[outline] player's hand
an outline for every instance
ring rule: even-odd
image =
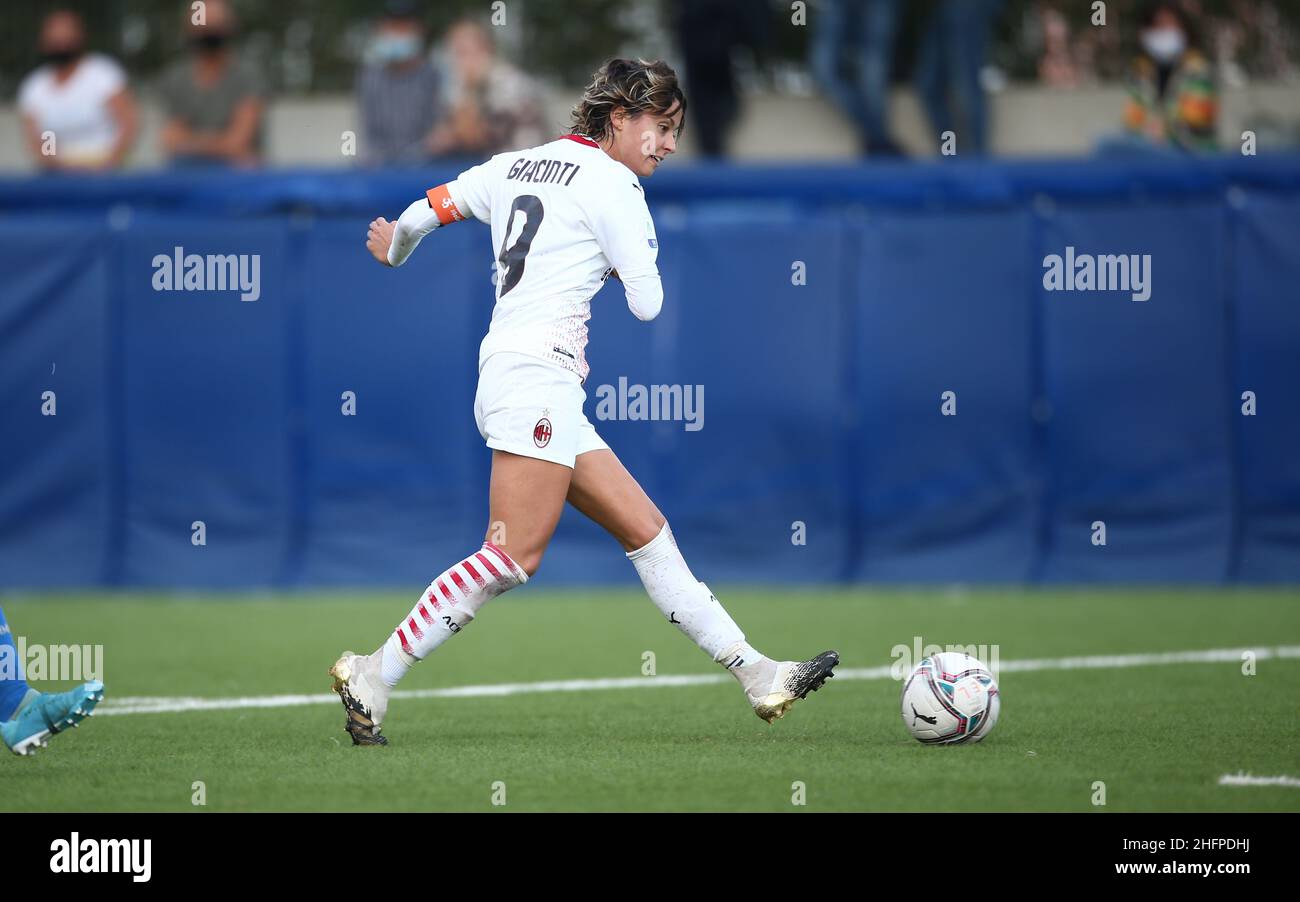
[[[395,224],[381,217],[374,220],[369,224],[366,245],[376,260],[386,266],[390,265],[388,258],[388,252],[393,239]]]

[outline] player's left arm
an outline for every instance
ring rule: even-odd
[[[428,190],[425,197],[410,204],[395,223],[380,217],[370,223],[367,238],[367,247],[379,262],[394,267],[402,265],[424,237],[438,227],[466,219],[450,195],[451,182]]]
[[[428,190],[424,197],[410,204],[394,224],[381,217],[371,222],[367,239],[367,247],[379,262],[395,267],[403,264],[426,234],[444,225],[465,220],[471,216],[485,222],[490,220],[490,193],[488,187],[489,168],[499,158],[495,158],[462,173],[453,181]]]

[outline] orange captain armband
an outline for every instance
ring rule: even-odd
[[[426,195],[430,206],[435,212],[441,225],[449,224],[453,222],[462,221],[466,218],[458,209],[449,192],[448,185],[444,184],[426,191]]]

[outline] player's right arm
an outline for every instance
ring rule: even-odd
[[[662,310],[663,290],[657,266],[657,241],[651,216],[639,187],[620,177],[614,179],[604,193],[596,200],[592,224],[594,235],[617,277],[623,284],[629,309],[639,320],[652,321]]]

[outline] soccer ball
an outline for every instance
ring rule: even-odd
[[[996,724],[1000,709],[1000,693],[993,675],[981,661],[965,653],[944,652],[923,659],[913,670],[904,684],[901,696],[901,716],[912,736],[925,744],[954,744],[980,741],[988,735]]]

